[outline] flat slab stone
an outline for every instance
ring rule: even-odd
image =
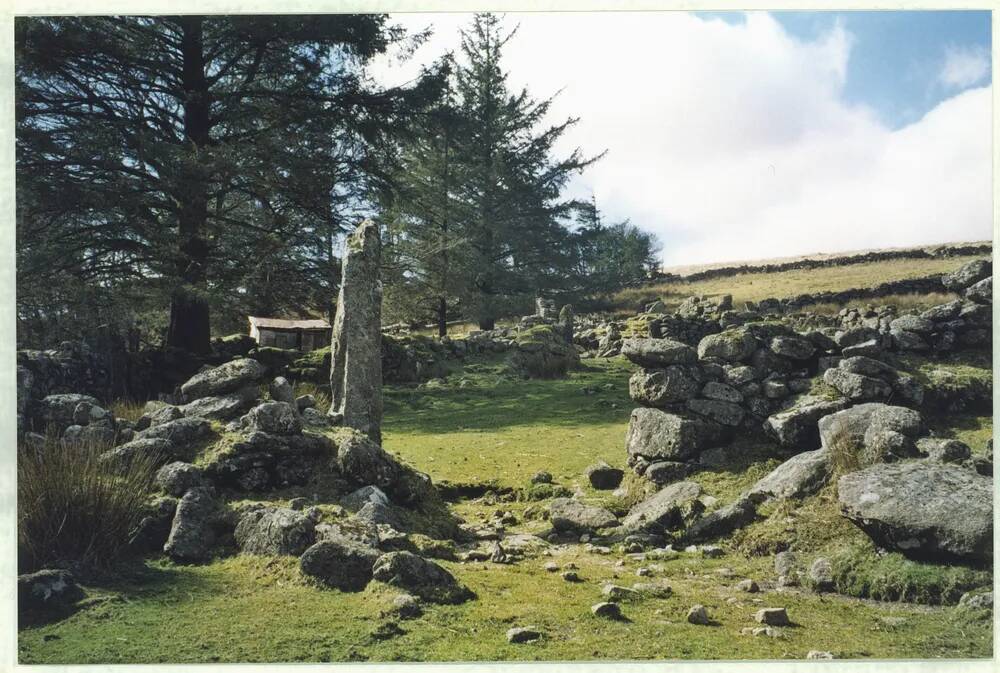
[[[894,549],[914,558],[984,560],[992,559],[993,515],[993,496],[992,479],[965,467],[926,460],[914,460],[879,464],[842,476],[838,482],[838,496],[843,515],[863,530],[879,545]]]
[[[682,509],[700,496],[702,491],[700,485],[694,482],[685,481],[672,484],[667,486],[645,500],[635,505],[625,518],[622,525],[628,530],[657,532],[657,530],[672,529],[679,527],[682,516]]]
[[[693,347],[675,340],[664,338],[629,338],[622,341],[621,352],[630,361],[643,367],[652,368],[664,367],[669,365],[694,363],[697,359],[697,353]]]
[[[753,500],[800,498],[816,492],[826,483],[830,475],[829,451],[822,449],[800,453],[780,465],[753,485],[748,494]]]

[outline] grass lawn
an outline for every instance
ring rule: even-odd
[[[676,306],[686,297],[699,294],[708,295],[732,294],[735,306],[740,307],[747,301],[757,301],[767,298],[783,298],[801,294],[871,287],[885,282],[941,274],[955,270],[965,263],[980,256],[938,259],[893,260],[875,263],[849,265],[817,269],[794,270],[772,273],[750,273],[692,282],[671,282],[655,284],[624,290],[616,295],[616,302],[621,308],[634,310],[651,301],[661,299],[670,307]],[[934,297],[933,303],[941,303],[955,297],[944,293]],[[861,301],[852,304],[865,304]],[[878,303],[887,303],[885,299]]]
[[[464,484],[493,482],[508,487],[525,485],[537,471],[548,471],[558,480],[578,479],[583,469],[600,458],[618,466],[624,462],[624,438],[633,403],[628,399],[628,376],[633,368],[625,359],[587,360],[584,368],[561,380],[546,381],[513,379],[503,376],[501,357],[466,369],[466,374],[450,378],[439,388],[387,389],[383,445],[418,469],[441,481]]]
[[[297,559],[238,556],[199,566],[179,566],[157,558],[105,585],[88,587],[89,605],[61,621],[21,628],[18,645],[21,664],[128,663],[656,659],[802,659],[809,650],[829,650],[839,657],[913,658],[990,656],[993,647],[989,616],[965,614],[953,607],[934,607],[774,589],[773,547],[790,544],[808,563],[815,554],[862,541],[861,534],[836,514],[830,493],[824,492],[796,509],[778,510],[722,544],[728,553],[716,560],[682,552],[671,559],[639,561],[619,553],[602,554],[580,545],[554,546],[547,555],[510,565],[440,561],[479,597],[459,606],[428,606],[419,619],[396,622],[386,613],[397,590],[374,581],[359,594],[315,588],[298,574]],[[598,458],[623,467],[625,429],[632,404],[627,399],[628,364],[621,359],[586,361],[587,367],[560,381],[521,381],[504,378],[497,358],[474,365],[436,386],[387,388],[385,438],[387,447],[438,481],[525,486],[536,471],[550,471],[558,484],[583,491],[585,498],[610,498],[588,489],[580,472]],[[777,463],[756,442],[742,442],[739,465],[699,472],[692,478],[725,503]],[[672,596],[623,603],[624,622],[608,621],[591,616],[590,606],[602,600],[601,587],[608,580],[627,586],[637,581],[660,581],[672,586]],[[470,520],[489,518],[500,510],[513,510],[519,519],[509,532],[541,530],[543,521],[522,518],[528,503],[495,503],[479,498],[456,503],[453,510]],[[794,626],[779,629],[778,637],[741,635],[742,628],[759,626],[751,617],[761,607],[786,607]],[[509,627],[531,625],[545,633],[539,642],[511,646],[504,636]],[[705,604],[714,622],[710,627],[688,624],[684,615],[693,604]],[[542,565],[576,563],[582,583],[568,583]],[[865,572],[908,573],[933,584],[925,568],[903,568],[898,561]],[[765,591],[747,595],[734,587],[744,577],[756,578]],[[640,564],[653,572],[649,579],[635,575]]]

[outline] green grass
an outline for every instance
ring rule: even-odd
[[[553,381],[519,380],[503,375],[502,359],[495,358],[460,376],[450,377],[442,387],[388,388],[385,398],[384,446],[421,471],[451,483],[492,482],[508,487],[521,486],[535,473],[544,469],[560,480],[582,480],[582,469],[599,458],[619,467],[624,463],[624,437],[632,405],[628,397],[627,380],[631,366],[623,359],[587,360],[585,368]]]
[[[399,622],[405,634],[380,642],[371,635],[389,619],[383,615],[396,591],[375,581],[359,594],[314,588],[298,577],[295,560],[239,556],[204,566],[176,567],[164,562],[150,563],[142,582],[126,581],[96,591],[111,598],[58,623],[22,630],[19,645],[20,664],[52,663],[382,661],[633,659],[712,659],[803,658],[810,649],[829,650],[841,657],[987,657],[992,647],[988,621],[969,624],[956,618],[956,609],[873,603],[793,591],[748,595],[735,591],[734,584],[744,576],[765,579],[768,565],[725,558],[708,561],[692,554],[659,563],[654,579],[669,583],[674,595],[665,599],[648,598],[622,606],[628,621],[612,622],[593,618],[588,608],[601,599],[600,588],[606,580],[628,585],[637,580],[635,560],[617,568],[613,557],[588,554],[578,548],[550,558],[561,565],[573,560],[584,583],[573,584],[540,569],[548,556],[513,565],[441,563],[478,594],[478,599],[460,606],[430,606],[418,620]],[[762,606],[785,606],[795,626],[783,629],[781,638],[741,636],[740,628],[756,625],[751,614]],[[508,627],[533,624],[546,634],[539,643],[510,646],[503,637]],[[683,616],[695,602],[706,606],[717,626],[690,626]],[[879,628],[889,616],[903,618],[893,629]],[[727,567],[735,573],[725,578],[715,571]]]
[[[928,425],[934,432],[936,436],[960,440],[970,447],[974,455],[985,454],[987,441],[993,437],[993,416],[980,416],[960,414],[950,414],[945,416],[933,416],[926,419]]]
[[[909,373],[925,388],[925,408],[930,408],[943,415],[951,415],[957,412],[966,415],[989,415],[992,410],[992,391],[993,385],[992,354],[987,351],[961,351],[931,358],[923,355],[911,354],[900,356],[901,370]]]
[[[801,659],[810,650],[830,650],[840,657],[914,658],[991,656],[990,620],[970,620],[954,607],[935,607],[816,594],[803,590],[774,591],[773,551],[792,547],[805,561],[865,543],[864,535],[838,514],[832,486],[801,503],[764,506],[765,517],[721,542],[727,556],[711,560],[688,554],[643,564],[617,552],[601,556],[580,546],[556,547],[551,554],[513,564],[440,562],[479,597],[459,606],[429,606],[417,620],[398,622],[403,634],[380,641],[373,634],[391,620],[385,613],[397,591],[374,581],[360,594],[318,589],[301,578],[294,558],[232,557],[201,566],[176,566],[164,560],[147,561],[140,577],[125,576],[110,584],[86,587],[93,597],[88,607],[60,621],[19,631],[20,663],[46,664],[71,663],[580,660],[609,659]],[[558,489],[581,490],[586,498],[622,510],[611,493],[592,491],[581,471],[597,459],[624,466],[624,436],[632,404],[626,396],[630,365],[622,359],[585,361],[586,367],[559,381],[521,381],[505,375],[502,357],[478,360],[440,384],[386,387],[385,446],[440,483],[492,485],[498,493],[452,503],[452,512],[473,523],[489,520],[502,510],[518,517],[507,532],[542,532],[548,525],[540,515],[550,500],[528,500],[525,491],[534,472],[550,471]],[[740,439],[731,451],[734,462],[724,468],[704,468],[692,476],[708,493],[726,504],[778,463],[764,443]],[[601,600],[605,580],[631,586],[639,564],[655,568],[652,580],[667,582],[674,590],[670,599],[647,598],[622,606],[628,621],[614,623],[593,617],[588,608]],[[762,606],[785,607],[796,626],[783,629],[781,638],[742,636],[740,629],[756,625],[751,614]],[[536,626],[545,634],[541,642],[509,645],[504,637],[508,627]],[[550,559],[561,566],[574,561],[584,582],[568,583],[541,568]],[[684,614],[695,603],[706,605],[716,626],[688,625]],[[892,586],[883,579],[892,567],[874,565],[857,574],[872,586]],[[947,587],[947,582],[913,572],[898,586]],[[744,577],[756,578],[766,591],[748,596],[734,586]],[[289,489],[267,496],[281,503],[299,493]],[[521,489],[511,494],[512,502],[497,494],[507,489]]]
[[[956,604],[962,594],[971,589],[992,586],[991,573],[961,566],[944,566],[911,560],[898,553],[876,554],[870,542],[866,541],[841,550],[831,558],[835,583],[839,592],[848,595],[886,601],[907,601],[928,604]]]
[[[914,278],[953,271],[965,263],[982,256],[971,256],[946,259],[919,259],[897,260],[814,269],[793,270],[774,273],[752,273],[686,283],[676,282],[653,284],[621,291],[615,297],[616,304],[632,310],[660,298],[670,308],[675,307],[688,296],[701,294],[706,295],[732,294],[735,307],[741,308],[746,301],[757,301],[767,298],[783,298],[801,294],[871,287],[884,282]],[[879,299],[878,303],[887,303]]]

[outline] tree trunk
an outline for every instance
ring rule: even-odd
[[[210,352],[210,313],[206,295],[205,275],[209,248],[204,236],[208,215],[208,170],[199,154],[208,147],[210,127],[210,104],[208,86],[205,77],[202,32],[203,19],[196,17],[181,17],[179,21],[183,29],[182,45],[183,63],[182,76],[185,93],[184,110],[184,131],[188,154],[179,167],[178,183],[179,219],[178,223],[179,243],[177,259],[177,284],[172,294],[170,321],[166,345],[180,348],[196,354],[204,354]]]
[[[438,333],[439,337],[443,337],[447,335],[447,306],[445,297],[440,297],[437,309],[437,319]]]

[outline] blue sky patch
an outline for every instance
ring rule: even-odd
[[[985,86],[991,83],[991,15],[989,11],[907,11],[771,12],[772,16],[793,36],[804,41],[811,41],[832,28],[838,21],[853,38],[843,98],[849,103],[865,104],[876,111],[883,123],[895,129],[917,121],[940,102],[966,88]],[[719,18],[729,23],[740,24],[746,19],[742,12],[698,12],[704,18]]]

